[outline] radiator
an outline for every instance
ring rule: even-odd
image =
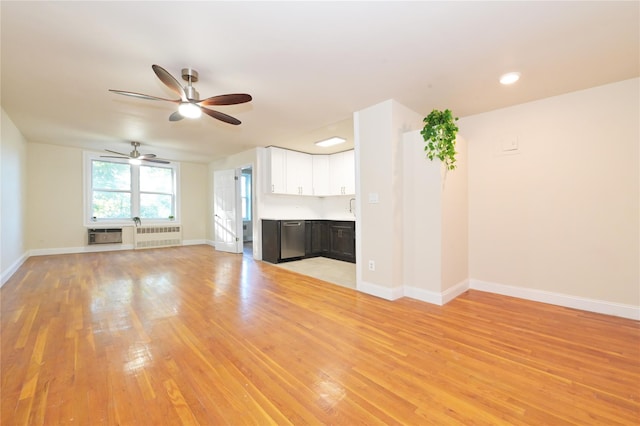
[[[136,249],[152,248],[177,246],[182,244],[181,226],[148,226],[146,227],[136,227],[134,230],[134,244]]]

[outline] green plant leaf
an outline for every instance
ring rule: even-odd
[[[459,117],[453,117],[452,112],[448,109],[443,111],[435,109],[427,116],[422,120],[425,124],[420,133],[426,143],[424,149],[428,158],[432,160],[436,157],[442,161],[449,170],[455,169],[456,155],[455,144],[458,128],[455,124]]]

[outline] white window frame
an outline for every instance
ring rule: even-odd
[[[110,226],[134,226],[133,219],[99,219],[95,220],[91,217],[93,193],[92,178],[92,161],[96,160],[117,163],[130,164],[132,168],[131,186],[132,200],[131,206],[133,215],[139,214],[139,202],[140,198],[139,177],[139,165],[130,163],[128,159],[106,158],[102,158],[102,154],[84,151],[83,156],[83,169],[84,195],[83,200],[84,220],[85,226],[89,227]],[[141,165],[146,166],[153,166],[164,167],[173,169],[174,185],[174,219],[142,219],[142,225],[161,225],[169,223],[180,225],[180,165],[176,162],[171,162],[168,164],[162,164],[146,163],[143,161]],[[146,191],[142,193],[150,193]]]

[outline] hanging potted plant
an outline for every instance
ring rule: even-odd
[[[456,168],[456,157],[455,145],[458,128],[455,123],[459,118],[453,117],[452,112],[448,109],[442,111],[435,109],[423,120],[425,124],[421,132],[425,143],[424,149],[428,158],[432,160],[436,158],[440,159],[445,166],[445,170],[452,170]]]

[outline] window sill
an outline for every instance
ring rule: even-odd
[[[100,221],[85,223],[85,227],[90,228],[97,228],[126,227],[132,227],[159,226],[181,226],[181,222],[174,220],[147,220],[149,221],[144,221],[139,225],[137,226],[129,221],[124,222],[112,221]]]

